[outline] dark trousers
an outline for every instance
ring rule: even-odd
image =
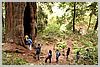
[[[36,54],[36,59],[40,60],[38,59],[40,59],[40,54]]]
[[[68,54],[66,57],[66,60],[68,60]]]
[[[47,57],[45,60],[45,62],[46,64],[48,59],[49,59],[49,63],[51,63],[51,57]]]
[[[79,59],[79,55],[76,55],[76,61],[77,63]]]
[[[58,61],[59,57],[56,57],[56,63],[58,63],[59,59]]]

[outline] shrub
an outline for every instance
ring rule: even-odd
[[[20,65],[27,64],[27,63],[24,59],[16,57],[16,54],[15,53],[11,54],[13,53],[7,53],[3,51],[2,54],[2,64],[5,65]]]
[[[47,24],[49,25],[45,28],[44,33],[46,35],[52,35],[50,36],[55,35],[59,34],[60,26],[60,25],[56,23],[51,23],[53,24]]]

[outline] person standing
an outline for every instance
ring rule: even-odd
[[[45,62],[46,64],[48,59],[49,59],[49,63],[51,63],[52,53],[52,51],[50,49],[47,57],[45,60]]]
[[[28,38],[27,40],[29,45],[29,50],[32,50],[32,39]]]
[[[77,51],[76,56],[76,62],[77,64],[80,57],[80,51]]]
[[[60,54],[61,55],[58,49],[56,51],[56,63],[58,63],[59,59]]]
[[[68,48],[66,55],[66,60],[67,60],[70,52],[70,48]]]
[[[38,46],[36,48],[36,56],[38,59],[39,61],[40,57],[41,47],[39,43]]]

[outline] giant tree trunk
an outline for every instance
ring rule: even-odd
[[[31,13],[32,20],[31,25],[32,31],[31,29],[32,38],[33,43],[35,40],[35,38],[37,34],[36,21],[37,17],[35,16],[37,16],[36,11],[37,7],[35,2],[31,3],[31,11],[32,15]]]
[[[28,2],[28,3],[27,5],[27,2],[6,2],[6,9],[5,7],[6,11],[6,20],[5,18],[6,22],[5,24],[6,26],[6,35],[5,39],[6,37],[6,42],[10,42],[10,40],[13,40],[14,43],[21,44],[22,41],[23,43],[22,39],[24,39],[25,33],[28,33],[30,35],[31,33],[33,42],[35,39],[35,27],[36,23],[35,25],[36,21],[36,8],[37,10],[36,6],[36,2]],[[27,25],[30,25],[30,29],[28,29],[24,27],[26,25],[27,28]],[[26,9],[24,8],[26,8],[29,3],[28,9],[29,7],[30,12],[27,12],[29,10]],[[28,20],[24,20],[29,17],[30,17]],[[27,32],[27,30],[30,30],[30,32]],[[25,9],[26,10],[26,14],[25,12]],[[27,16],[26,18],[24,17]],[[24,22],[27,21],[29,22]],[[28,13],[28,16],[27,14]],[[29,20],[31,21],[28,21]]]
[[[4,3],[6,4],[6,24],[5,22],[6,28],[6,41],[8,41],[8,39],[13,39],[13,34],[14,36],[12,29],[13,29],[12,25],[13,27],[12,18],[13,20],[12,12],[13,14],[12,9],[12,2],[8,3],[9,2]]]

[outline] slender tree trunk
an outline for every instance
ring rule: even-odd
[[[92,12],[90,15],[89,24],[87,30],[88,32],[90,25],[92,16]]]
[[[76,10],[76,2],[74,2],[74,11],[73,22],[73,32],[75,32],[75,16],[76,12],[75,14]]]
[[[94,29],[94,31],[97,29],[98,25],[98,16],[97,19]]]

